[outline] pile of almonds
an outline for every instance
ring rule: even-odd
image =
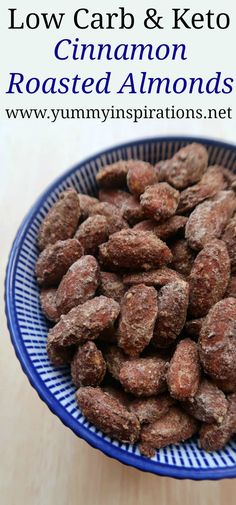
[[[96,177],[100,187],[99,198],[77,193],[73,188],[66,190],[50,210],[41,225],[38,236],[39,256],[36,266],[36,277],[41,290],[40,295],[42,309],[45,315],[53,324],[48,334],[47,345],[48,356],[55,366],[70,364],[72,381],[78,389],[76,395],[79,407],[88,420],[105,433],[123,442],[131,443],[138,442],[142,454],[151,458],[156,449],[186,440],[198,432],[200,447],[209,451],[221,449],[236,432],[236,273],[236,176],[224,167],[216,165],[208,167],[208,152],[202,144],[190,144],[178,151],[173,158],[159,162],[154,166],[142,160],[122,160],[101,168]]]

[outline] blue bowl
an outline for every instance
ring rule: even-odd
[[[123,444],[106,436],[87,421],[82,415],[75,402],[75,388],[71,381],[68,367],[56,368],[49,362],[46,351],[46,340],[48,329],[48,324],[41,311],[39,300],[39,293],[34,274],[35,264],[38,255],[37,244],[37,235],[40,224],[51,206],[57,199],[60,192],[73,185],[78,191],[92,195],[96,194],[97,188],[95,176],[100,167],[123,158],[139,158],[154,163],[161,159],[169,158],[181,147],[193,141],[200,142],[205,145],[209,152],[210,164],[221,164],[236,172],[236,146],[211,140],[181,137],[162,137],[138,141],[118,146],[96,155],[71,169],[53,183],[38,200],[28,214],[17,233],[10,255],[7,269],[5,285],[6,315],[13,345],[23,370],[40,397],[61,420],[68,427],[77,435],[85,440],[92,446],[121,462],[147,472],[181,479],[186,478],[198,480],[229,478],[236,477],[236,444],[233,440],[221,451],[209,453],[199,449],[195,438],[179,445],[173,445],[157,451],[154,457],[149,460],[140,455],[137,445]]]

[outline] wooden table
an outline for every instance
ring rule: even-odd
[[[153,505],[201,505],[234,505],[236,500],[235,496],[236,488],[235,481],[203,482],[179,481],[143,473],[108,458],[79,439],[54,416],[39,398],[23,373],[14,352],[6,326],[3,301],[0,308],[1,328],[0,376],[1,401],[0,416],[0,441],[1,453],[0,476],[0,505]],[[1,144],[5,147],[0,171],[1,269],[1,300],[3,300],[3,283],[7,258],[12,240],[19,224],[27,210],[47,184],[68,167],[85,156],[114,142],[130,138],[126,130],[120,135],[112,130],[99,128],[95,135],[90,135],[89,126],[80,130],[60,124],[50,128],[38,125],[15,123],[14,128],[7,123],[2,126]]]

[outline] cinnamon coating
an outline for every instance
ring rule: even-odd
[[[72,308],[83,303],[92,298],[93,298],[98,287],[100,279],[100,269],[97,261],[93,256],[85,255],[71,265],[69,269],[61,281],[58,288],[56,298],[56,304],[59,315],[68,313]]]
[[[157,291],[152,287],[145,286],[143,283],[130,288],[126,293],[121,304],[121,312],[118,330],[118,344],[124,351],[127,355],[135,357],[139,355],[149,343],[153,336],[154,327],[158,311],[157,300]]]
[[[164,161],[159,168],[161,179],[166,181],[178,189],[183,189],[198,182],[206,171],[208,162],[208,154],[206,149],[202,144],[192,143],[182,148],[174,155],[172,159]]]
[[[232,215],[236,209],[236,201],[234,191],[221,191],[216,194],[214,198],[207,200],[196,207],[190,216],[186,225],[185,234],[188,243],[193,249],[200,250],[210,241],[215,238],[219,238]]]
[[[228,409],[226,414],[220,424],[215,423],[211,424],[203,424],[200,430],[199,446],[203,449],[209,451],[216,451],[222,449],[236,432],[236,394],[228,395]]]
[[[225,298],[214,305],[210,310],[202,326],[199,342],[199,350],[201,362],[206,373],[216,380],[225,381],[236,382],[236,370],[235,366],[236,354],[236,330],[235,326],[236,314],[236,299],[231,297],[232,298]]]
[[[71,375],[73,383],[78,387],[83,386],[98,386],[102,381],[105,375],[106,369],[106,364],[101,351],[97,348],[95,343],[91,341],[88,341],[81,346],[80,346],[75,354],[71,363]]]
[[[158,315],[156,321],[152,343],[157,347],[163,348],[167,347],[173,343],[181,332],[184,326],[186,319],[189,297],[189,288],[188,283],[180,279],[178,281],[169,283],[162,287],[159,293],[158,302]]]
[[[157,266],[162,266],[170,262],[172,258],[171,252],[167,245],[151,233],[147,232],[139,232],[132,230],[123,230],[110,236],[108,241],[100,246],[100,259],[105,265],[123,268],[143,269],[148,270]]]
[[[50,287],[57,286],[71,265],[83,255],[83,248],[81,244],[75,239],[68,239],[63,241],[59,240],[55,244],[47,246],[41,253],[36,263],[36,273],[37,281],[40,286],[46,287]]]
[[[146,215],[157,221],[162,221],[171,217],[174,215],[177,209],[179,201],[179,192],[167,183],[164,182],[155,184],[146,188],[144,193],[141,195],[140,200],[141,205],[143,208]]]
[[[230,261],[226,246],[222,240],[215,239],[207,243],[197,256],[194,262],[189,278],[189,288],[190,292],[189,307],[189,312],[193,318],[198,318],[205,316],[209,311],[211,307],[223,297],[229,282],[230,276]]]
[[[188,338],[180,341],[170,362],[170,363],[167,375],[167,383],[171,396],[177,400],[183,400],[193,398],[197,392],[200,380],[200,363],[197,344]]]
[[[58,201],[53,205],[44,219],[40,227],[38,234],[38,245],[40,250],[42,250],[50,244],[55,244],[59,240],[65,240],[73,237],[77,227],[80,215],[80,209],[78,196],[76,191],[72,188],[71,188],[61,193]]]
[[[140,431],[140,425],[137,417],[126,408],[122,402],[107,392],[102,391],[100,388],[85,387],[81,387],[77,392],[76,396],[78,404],[85,417],[99,429],[108,435],[115,438],[125,443],[133,443],[138,439]]]
[[[152,449],[159,449],[170,444],[177,444],[184,441],[193,436],[196,431],[197,431],[198,425],[197,421],[186,413],[180,408],[176,406],[172,406],[169,410],[163,417],[153,423],[143,426],[141,430],[141,444],[140,449],[141,453],[149,457],[153,455],[155,451]]]
[[[165,378],[166,370],[166,361],[158,357],[147,357],[145,358],[138,358],[130,361],[126,361],[122,366],[119,375],[119,379],[125,391],[139,397],[147,397],[159,394],[165,390],[166,386]]]

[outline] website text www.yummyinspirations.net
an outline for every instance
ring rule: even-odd
[[[142,108],[118,108],[112,106],[109,108],[47,108],[43,109],[39,108],[27,108],[5,109],[6,118],[12,120],[28,120],[33,119],[42,120],[46,120],[54,123],[59,120],[85,119],[90,120],[96,120],[104,124],[107,120],[124,119],[129,120],[134,123],[137,123],[141,120],[148,120],[179,119],[202,119],[204,120],[233,119],[233,109],[229,107],[227,108],[178,108],[174,106],[162,108],[150,108],[146,106]]]

